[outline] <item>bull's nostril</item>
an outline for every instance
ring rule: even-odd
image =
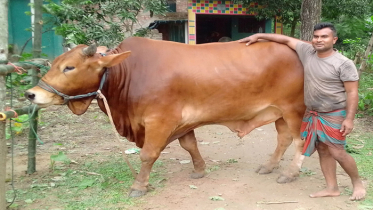
[[[25,92],[25,96],[28,100],[32,100],[31,101],[35,99],[35,94],[29,92]]]

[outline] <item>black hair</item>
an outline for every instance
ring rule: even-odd
[[[324,28],[328,28],[332,30],[334,38],[335,37],[337,37],[337,32],[333,24],[329,22],[321,22],[323,23],[319,23],[314,26],[314,31],[323,29]]]

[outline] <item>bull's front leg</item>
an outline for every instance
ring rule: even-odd
[[[194,170],[192,174],[191,173],[191,178],[197,179],[198,178],[202,178],[205,174],[205,166],[206,168],[205,162],[202,157],[198,149],[197,145],[197,141],[195,135],[194,130],[192,130],[185,135],[179,138],[180,145],[187,151],[190,153],[193,162],[194,168]]]
[[[161,151],[166,147],[167,143],[168,136],[171,132],[166,126],[157,124],[154,126],[146,126],[145,131],[145,141],[140,153],[141,164],[141,168],[139,173],[137,176],[135,181],[131,187],[129,194],[130,197],[137,197],[145,195],[148,191],[150,187],[149,182],[150,173],[153,165],[160,155]]]

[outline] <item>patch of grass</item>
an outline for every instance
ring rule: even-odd
[[[311,176],[316,174],[317,173],[313,171],[308,169],[309,168],[302,167],[300,170],[300,177],[302,177]]]
[[[348,138],[347,142],[349,146],[348,148],[351,148],[353,152],[350,153],[354,158],[357,164],[360,176],[368,183],[367,192],[367,196],[365,200],[360,202],[361,209],[373,209],[373,151],[373,133],[361,132],[357,131],[358,135],[353,136]]]
[[[56,169],[48,174],[37,179],[25,189],[18,189],[15,204],[23,209],[52,209],[57,207],[65,210],[106,209],[127,209],[139,202],[138,199],[129,198],[128,193],[134,179],[130,170],[123,159],[121,155],[106,156],[103,161],[101,156],[99,161],[89,159],[84,163],[77,165],[66,165],[66,169],[62,170]],[[150,182],[155,188],[163,186],[160,183],[163,179],[162,174],[156,171],[164,164],[157,160],[150,175]],[[131,162],[137,171],[140,166],[140,162],[138,156],[133,156]],[[12,197],[13,193],[10,191],[6,193],[9,201]],[[45,206],[46,202],[49,205],[53,204],[53,206]]]
[[[227,163],[237,163],[239,162],[235,159],[229,159],[228,158]]]
[[[207,168],[206,171],[208,173],[212,173],[210,172],[216,171],[220,169],[220,166],[218,165],[214,165],[214,166]]]

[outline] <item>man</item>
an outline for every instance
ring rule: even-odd
[[[321,169],[326,181],[326,188],[316,193],[310,194],[311,198],[334,196],[339,196],[340,192],[338,187],[336,175],[336,160],[350,177],[353,185],[353,192],[349,200],[361,200],[365,198],[366,191],[358,173],[356,162],[344,149],[346,144],[345,138],[352,130],[354,125],[353,121],[357,109],[358,99],[358,75],[357,70],[353,62],[336,51],[333,47],[337,40],[337,34],[334,26],[330,23],[319,23],[314,28],[314,35],[312,41],[312,45],[291,37],[277,34],[255,34],[246,38],[239,40],[239,42],[247,42],[246,46],[254,43],[261,39],[272,41],[285,44],[296,51],[304,67],[304,91],[305,103],[307,109],[302,122],[301,131],[302,138],[305,139],[305,145],[303,151],[303,155],[310,156],[317,149],[320,159]]]

